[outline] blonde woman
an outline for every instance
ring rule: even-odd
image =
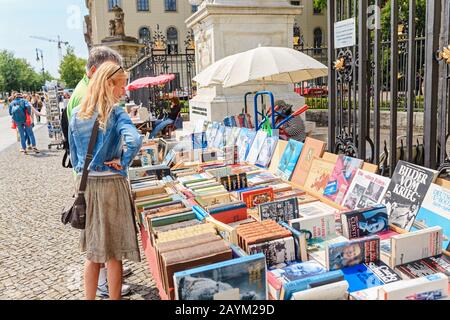
[[[125,87],[127,83],[127,74],[123,68],[112,62],[106,62],[100,66],[90,81],[88,86],[87,93],[80,106],[74,109],[69,128],[70,155],[74,169],[78,174],[78,186],[80,182],[89,142],[95,121],[98,120],[100,129],[93,153],[93,158],[89,168],[89,176],[85,195],[87,206],[86,228],[82,231],[80,242],[82,252],[86,252],[85,279],[85,294],[87,300],[94,300],[96,295],[100,264],[107,263],[107,275],[110,299],[117,300],[121,298],[122,276],[122,259],[140,262],[140,254],[136,235],[137,231],[132,210],[131,195],[127,181],[127,169],[142,145],[142,138],[124,110],[116,105],[125,93]]]

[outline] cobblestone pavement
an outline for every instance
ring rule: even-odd
[[[38,146],[43,152],[38,155],[24,155],[19,153],[19,144],[17,143],[0,152],[0,299],[66,300],[83,299],[83,271],[84,257],[78,250],[79,231],[63,225],[60,221],[60,209],[70,200],[73,187],[70,171],[61,167],[62,152],[54,149],[48,151],[47,147],[49,140],[45,126],[35,130]],[[149,271],[145,256],[142,250],[142,263],[124,262],[133,269],[133,274],[124,281],[132,286],[132,295],[123,299],[141,300],[146,299],[159,299],[159,295]]]

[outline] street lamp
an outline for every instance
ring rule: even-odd
[[[42,69],[41,69],[43,77],[45,76],[44,60],[43,55],[43,50],[36,48],[36,60],[37,62],[41,61],[42,65]],[[40,57],[39,55],[40,53]]]

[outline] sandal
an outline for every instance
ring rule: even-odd
[[[32,150],[37,154],[41,153],[40,152],[36,147],[33,147]]]
[[[27,154],[27,151],[24,149],[20,149],[20,153]]]

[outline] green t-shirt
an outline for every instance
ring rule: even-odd
[[[67,106],[67,115],[70,123],[70,121],[73,109],[80,105],[82,101],[82,99],[86,96],[87,90],[89,83],[89,78],[85,74],[83,78],[79,83],[78,83],[71,97]]]

